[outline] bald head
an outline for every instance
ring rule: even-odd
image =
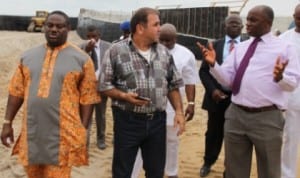
[[[173,24],[167,23],[165,24],[163,24],[160,28],[160,33],[166,33],[171,35],[175,35],[176,36],[177,31],[175,26]]]
[[[273,23],[274,15],[272,8],[268,6],[264,5],[258,5],[260,6],[256,6],[249,11],[247,17],[247,21],[246,26],[247,31],[250,36],[259,37],[271,31],[272,23]]]
[[[169,23],[165,23],[167,24],[163,24],[160,28],[160,35],[159,40],[160,38],[160,43],[167,47],[169,49],[173,49],[176,42],[177,31],[175,26]]]
[[[300,4],[298,4],[295,8],[295,12],[300,10]]]
[[[274,13],[272,8],[268,6],[264,5],[260,5],[255,7],[256,9],[261,11],[261,12],[270,23],[272,25],[274,18]]]
[[[298,4],[295,9],[293,17],[294,17],[294,20],[296,28],[296,32],[300,33],[300,4]]]

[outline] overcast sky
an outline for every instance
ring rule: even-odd
[[[35,10],[46,10],[50,11],[55,10],[61,10],[65,11],[68,15],[73,17],[77,17],[79,13],[79,9],[82,8],[92,9],[100,11],[106,10],[127,11],[129,12],[140,7],[148,6],[149,7],[156,7],[173,8],[180,4],[182,8],[183,7],[197,7],[202,6],[209,5],[210,1],[219,1],[217,0],[0,0],[1,4],[0,9],[0,15],[33,15],[35,12]],[[294,10],[294,8],[300,1],[300,0],[248,0],[248,2],[241,12],[242,16],[244,16],[247,14],[248,10],[257,5],[263,4],[271,6],[274,10],[276,16],[291,16]],[[230,6],[235,6],[231,2]]]

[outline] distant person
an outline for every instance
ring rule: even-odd
[[[120,26],[121,31],[122,29],[123,35],[119,38],[122,40],[128,38],[130,34],[130,21],[125,21],[121,23]]]
[[[287,109],[285,113],[286,118],[285,123],[283,138],[282,157],[282,161],[281,165],[282,171],[281,178],[297,178],[297,158],[299,148],[300,138],[300,132],[299,128],[300,124],[300,86],[291,94],[288,101],[288,105]],[[300,4],[298,4],[295,9],[294,14],[294,20],[296,27],[287,31],[281,35],[279,37],[286,41],[290,42],[296,47],[298,54],[298,59],[300,62]]]
[[[120,29],[122,32],[122,34],[120,38],[112,42],[112,43],[116,43],[125,39],[129,37],[130,35],[130,21],[125,21],[120,24]]]
[[[181,45],[176,43],[177,37],[177,31],[175,26],[171,24],[167,23],[161,26],[159,39],[160,43],[167,47],[168,51],[172,54],[176,66],[184,82],[184,86],[180,88],[181,97],[183,98],[186,97],[188,103],[185,110],[185,116],[188,121],[192,119],[194,115],[195,102],[195,84],[200,81],[197,75],[196,64],[195,56],[190,50],[185,47]],[[167,114],[167,132],[166,157],[165,174],[170,178],[178,178],[178,168],[179,170],[178,161],[179,142],[178,133],[178,128],[174,128],[174,120],[175,112],[171,105],[169,101],[168,101],[166,110]],[[133,171],[131,178],[137,178],[141,170],[142,166],[142,160],[140,150]]]
[[[92,25],[87,27],[87,32],[86,36],[88,40],[88,41],[82,44],[81,43],[81,48],[87,52],[90,55],[94,65],[96,79],[98,80],[101,71],[103,60],[104,55],[106,51],[111,45],[112,44],[108,42],[101,39],[101,36],[100,29],[95,26]],[[106,148],[105,138],[106,122],[106,114],[107,96],[103,95],[101,95],[101,102],[94,105],[95,116],[97,132],[97,147],[102,150]]]
[[[205,144],[204,163],[200,170],[200,177],[206,177],[210,173],[211,167],[217,160],[222,147],[225,117],[224,118],[225,112],[229,105],[230,104],[231,92],[230,88],[224,87],[211,75],[209,65],[207,62],[203,61],[200,68],[199,73],[202,83],[205,89],[205,93],[203,98],[202,107],[203,109],[207,110],[208,114],[207,129],[205,136]],[[213,42],[213,47],[216,53],[216,62],[221,65],[226,59],[229,54],[233,51],[235,46],[239,44],[242,40],[241,33],[243,26],[242,20],[240,16],[236,14],[232,14],[225,18],[225,30],[226,36],[220,39]]]
[[[69,17],[63,11],[53,11],[48,16],[45,22],[45,36],[47,43],[31,49],[27,51],[23,54],[18,67],[9,85],[9,93],[4,123],[1,134],[1,140],[3,145],[10,148],[10,142],[14,142],[14,137],[12,123],[15,116],[24,102],[24,114],[21,132],[13,149],[13,154],[18,154],[20,162],[22,163],[29,178],[70,178],[71,170],[73,166],[87,165],[88,161],[86,143],[86,131],[92,112],[92,108],[93,104],[100,101],[100,98],[96,91],[96,80],[92,60],[84,52],[74,45],[67,42],[67,38],[70,27]]]
[[[183,85],[183,81],[175,67],[174,60],[165,47],[158,43],[160,28],[159,12],[151,8],[139,8],[131,18],[131,28],[132,35],[126,39],[112,45],[106,54],[100,78],[100,91],[104,94],[112,98],[112,107],[114,122],[114,147],[112,171],[112,178],[129,178],[131,174],[138,149],[142,149],[142,156],[144,163],[144,169],[147,178],[162,178],[164,173],[166,150],[166,113],[167,99],[169,99],[175,110],[174,125],[178,130],[178,135],[184,131],[185,121],[179,88]]]
[[[274,16],[273,10],[269,6],[259,5],[251,9],[248,13],[246,27],[248,33],[252,38],[237,45],[221,66],[216,61],[216,55],[211,43],[208,49],[198,43],[212,74],[224,87],[228,87],[232,90],[231,103],[225,114],[224,136],[225,148],[225,158],[226,178],[250,178],[250,173],[253,148],[255,148],[258,174],[258,178],[280,178],[281,151],[284,120],[282,110],[286,109],[286,104],[287,98],[286,91],[291,92],[298,86],[300,79],[300,67],[296,50],[289,44],[273,35],[271,29]]]

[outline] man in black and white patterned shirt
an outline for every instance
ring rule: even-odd
[[[113,174],[112,178],[126,178],[130,177],[138,148],[142,149],[142,155],[146,177],[153,177],[162,178],[164,173],[166,146],[166,115],[165,111],[168,99],[169,99],[176,113],[174,119],[175,127],[179,127],[179,134],[184,131],[185,121],[179,88],[184,85],[182,79],[176,68],[172,57],[164,46],[158,44],[160,28],[159,12],[150,8],[140,8],[133,16],[131,20],[131,30],[132,34],[129,38],[114,44],[107,52],[104,59],[103,68],[100,75],[100,81],[99,90],[104,94],[112,98],[112,106],[114,121],[114,144],[113,165],[112,170]]]

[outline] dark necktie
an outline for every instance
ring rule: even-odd
[[[232,39],[228,42],[230,42],[229,50],[229,54],[234,48],[236,40]]]
[[[95,50],[95,48],[93,48],[93,50],[91,52],[91,58],[94,64],[95,71],[97,71],[98,67],[98,61],[97,54]]]
[[[262,39],[258,38],[255,38],[248,48],[246,53],[242,60],[236,73],[235,77],[233,81],[232,87],[232,91],[233,95],[235,95],[239,93],[241,82],[242,79],[246,69],[249,63],[250,59],[253,55],[257,46],[258,42]]]

